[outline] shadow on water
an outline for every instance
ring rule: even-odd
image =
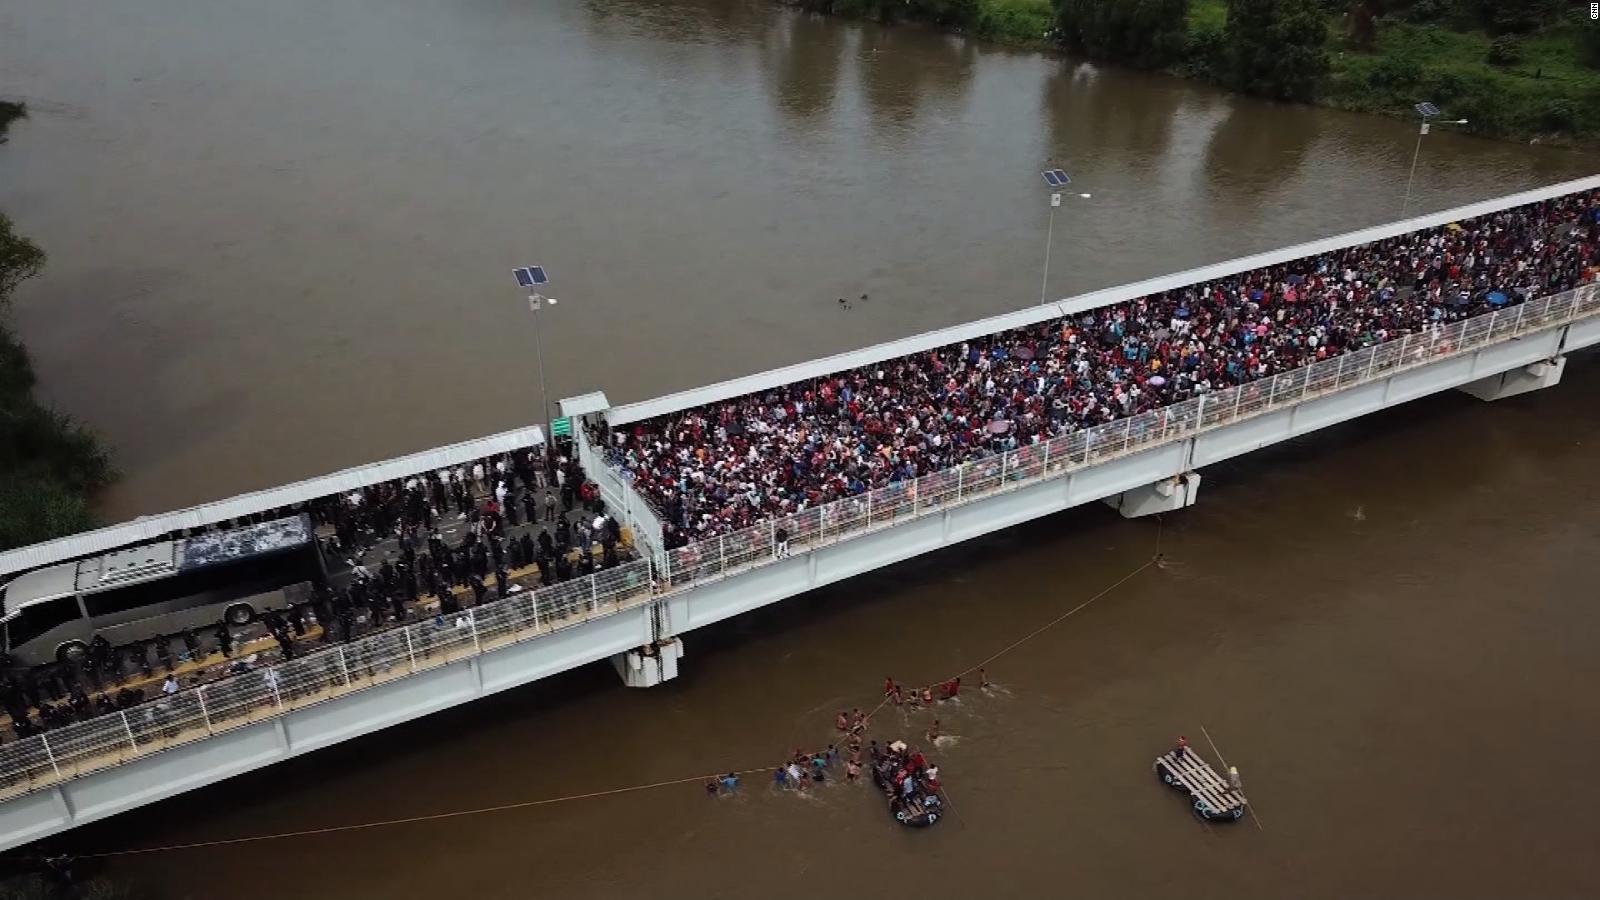
[[[634,37],[677,44],[696,44],[741,47],[763,39],[775,18],[766,0],[584,0],[582,7],[589,26],[596,35],[608,37]]]
[[[1176,117],[1193,95],[1174,79],[1141,73],[1117,71],[1064,57],[1046,80],[1043,99],[1050,159],[1061,161],[1092,161],[1097,170],[1125,171],[1133,174],[1157,171],[1168,153]]]
[[[898,140],[911,136],[923,103],[929,99],[951,107],[962,101],[972,78],[978,54],[976,43],[963,38],[915,26],[884,26],[870,24],[862,26],[858,57],[858,69],[862,92],[872,123],[883,137]]]
[[[1310,106],[1295,104],[1264,104],[1232,101],[1225,116],[1215,127],[1206,146],[1205,167],[1210,176],[1206,184],[1213,201],[1229,218],[1258,208],[1259,203],[1283,187],[1300,172],[1309,151],[1318,141],[1328,118],[1326,113]]]
[[[847,30],[836,21],[820,15],[795,14],[783,17],[783,24],[772,32],[761,46],[774,104],[786,121],[800,128],[812,127],[826,118],[835,104],[843,54],[850,38]]]

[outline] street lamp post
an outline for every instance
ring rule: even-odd
[[[1402,205],[1401,219],[1405,219],[1423,138],[1430,132],[1430,121],[1440,115],[1439,109],[1430,102],[1421,102],[1414,106],[1421,119],[1418,135]],[[1431,124],[1462,125],[1469,123],[1467,119],[1463,119],[1434,122]]]
[[[543,423],[547,429],[552,427],[546,379],[542,356],[541,334],[542,324],[536,323],[534,331],[535,348],[541,395],[541,409],[544,419]],[[543,266],[530,266],[512,270],[520,288],[530,288],[548,284],[549,280]],[[536,314],[547,305],[553,306],[559,302],[554,298],[547,298],[538,292],[534,291],[527,294],[530,311]]]
[[[1041,293],[1040,306],[1044,305],[1047,300],[1048,275],[1053,239],[1053,222],[1056,209],[1061,206],[1063,194],[1057,190],[1050,193],[1050,205],[1049,222],[1047,228],[1047,243],[1041,282]],[[1040,173],[1048,185],[1053,188],[1063,187],[1071,183],[1071,177],[1061,169],[1050,169]],[[1088,193],[1079,193],[1074,195],[1083,199],[1090,199],[1092,195]]]

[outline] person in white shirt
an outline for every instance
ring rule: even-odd
[[[179,686],[175,675],[168,674],[162,686],[162,693],[169,697],[178,692]]]

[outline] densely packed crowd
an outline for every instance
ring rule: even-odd
[[[982,457],[1146,411],[1576,286],[1600,274],[1600,191],[1589,191],[1190,286],[807,381],[762,391],[617,428],[610,433],[606,457],[663,516],[670,545],[722,533]]]
[[[21,669],[0,658],[0,704],[18,738],[134,706],[196,683],[249,671],[258,654],[235,654],[235,648],[265,632],[276,640],[282,660],[295,657],[311,628],[320,624],[322,642],[348,641],[379,628],[415,621],[424,605],[435,606],[440,616],[459,614],[469,588],[474,606],[537,585],[550,586],[622,564],[621,524],[605,513],[596,488],[575,460],[540,446],[483,458],[451,468],[389,481],[172,535],[194,535],[304,514],[331,533],[318,543],[332,577],[303,590],[286,589],[283,608],[263,610],[258,622],[244,627],[226,622],[117,646],[97,635],[82,660]],[[209,670],[184,666],[208,659],[220,652],[222,663]]]

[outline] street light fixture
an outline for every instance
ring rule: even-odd
[[[1421,120],[1418,136],[1402,206],[1401,218],[1404,219],[1406,215],[1423,137],[1429,133],[1430,124],[1457,125],[1469,124],[1466,118],[1429,122],[1442,114],[1433,103],[1424,101],[1413,106]]]
[[[542,356],[542,347],[540,337],[541,325],[536,324],[534,334],[536,357],[540,383],[542,411],[546,428],[552,428],[547,386]],[[541,266],[529,266],[514,269],[513,273],[518,286],[525,289],[544,285],[550,283],[545,269]],[[555,306],[559,302],[554,298],[548,298],[536,291],[528,293],[530,312],[537,313],[546,305]]]
[[[1056,209],[1061,206],[1063,195],[1059,190],[1053,190],[1050,196],[1050,209],[1049,224],[1047,228],[1047,244],[1041,283],[1041,306],[1046,304],[1049,266],[1053,239],[1053,223]],[[1050,169],[1041,172],[1041,176],[1051,188],[1061,188],[1071,184],[1071,177],[1062,169]],[[1089,199],[1093,196],[1089,193],[1067,194],[1083,199]]]

